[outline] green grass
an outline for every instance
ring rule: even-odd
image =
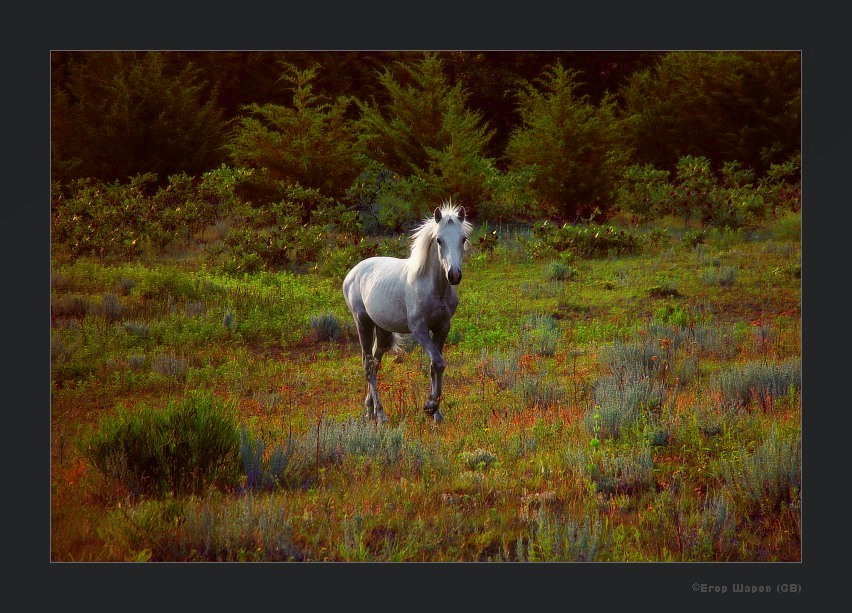
[[[560,280],[551,258],[534,259],[520,236],[501,240],[493,251],[468,253],[459,306],[445,351],[444,422],[439,427],[421,413],[428,389],[428,360],[418,345],[385,357],[378,378],[389,423],[380,429],[360,421],[365,386],[359,350],[336,278],[315,271],[299,275],[286,272],[230,275],[206,265],[203,257],[111,263],[88,259],[54,260],[51,281],[52,560],[535,561],[800,560],[801,306],[801,251],[794,218],[773,221],[758,233],[708,231],[699,248],[681,245],[678,232],[657,232],[658,239],[633,255],[570,260],[571,276]],[[233,407],[233,471],[182,486],[179,478],[158,478],[163,487],[145,489],[150,477],[129,478],[128,451],[104,463],[79,446],[99,426],[105,441],[131,420],[160,420],[201,394]],[[136,456],[154,439],[153,430],[139,425]],[[197,436],[194,458],[216,449],[207,437]],[[202,475],[190,460],[180,460],[182,475]],[[159,429],[168,438],[192,421]]]

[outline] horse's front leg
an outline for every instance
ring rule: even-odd
[[[449,331],[449,324],[434,331],[431,337],[425,324],[412,330],[412,334],[422,347],[430,359],[430,394],[424,406],[424,412],[433,417],[436,422],[444,421],[439,408],[440,399],[442,391],[442,377],[446,364],[441,352],[447,335]]]

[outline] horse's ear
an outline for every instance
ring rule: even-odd
[[[440,222],[442,216],[441,212],[440,207],[436,207],[434,213],[434,218],[436,222]]]
[[[464,222],[466,217],[466,213],[465,209],[462,205],[461,207],[459,207],[458,213],[459,221],[463,223]]]

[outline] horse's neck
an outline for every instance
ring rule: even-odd
[[[430,246],[426,255],[426,262],[419,280],[421,287],[421,291],[443,297],[449,293],[450,286],[445,272],[439,260],[437,249],[434,244]]]

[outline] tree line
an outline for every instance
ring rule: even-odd
[[[482,218],[508,220],[548,217],[561,220],[603,218],[618,208],[642,217],[673,212],[672,192],[687,203],[676,209],[708,218],[731,197],[741,209],[743,198],[764,195],[796,181],[800,151],[801,63],[797,52],[57,52],[52,54],[51,152],[54,193],[67,193],[93,182],[128,184],[143,175],[163,189],[179,175],[199,177],[224,166],[241,171],[241,197],[261,207],[304,192],[303,221],[308,221],[317,203],[332,202],[344,210],[358,211],[384,229],[397,229],[437,201],[451,196]]]

